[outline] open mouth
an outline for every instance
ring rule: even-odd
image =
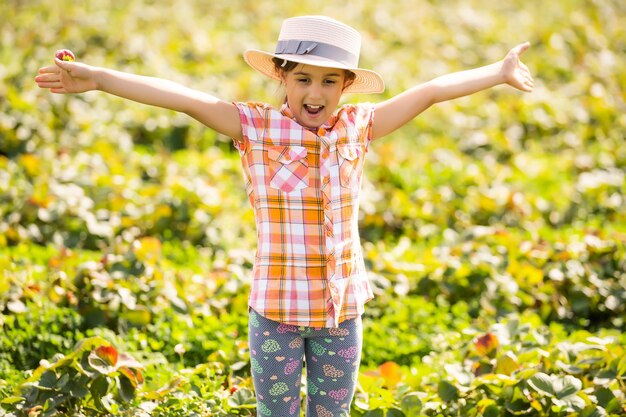
[[[316,105],[309,105],[305,104],[304,107],[305,111],[311,115],[316,115],[320,113],[324,108],[324,106]]]

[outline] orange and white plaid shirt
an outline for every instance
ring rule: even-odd
[[[265,103],[234,103],[239,110],[243,134],[243,142],[233,141],[240,153],[248,197],[255,213],[258,243],[253,270],[253,281],[248,305],[263,316],[282,323],[315,327],[335,327],[344,320],[354,318],[363,313],[365,303],[373,297],[363,261],[358,228],[359,197],[364,158],[371,136],[374,108],[372,104],[345,105],[338,109],[327,123],[317,129],[310,130],[298,124],[286,104],[279,111]]]

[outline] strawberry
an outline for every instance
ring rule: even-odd
[[[55,55],[59,60],[66,61],[75,61],[75,56],[73,52],[67,49],[61,49],[56,51]]]

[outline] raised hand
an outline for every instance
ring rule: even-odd
[[[504,77],[506,83],[517,89],[528,92],[532,91],[534,86],[534,81],[529,69],[520,59],[520,55],[526,51],[530,45],[529,41],[514,47],[510,50],[502,61],[501,72]]]
[[[97,89],[98,87],[95,77],[95,72],[93,67],[82,63],[75,62],[62,61],[55,57],[55,65],[40,68],[36,77],[35,81],[40,88],[48,88],[51,92],[60,94],[79,93]]]

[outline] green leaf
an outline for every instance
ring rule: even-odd
[[[90,390],[94,398],[100,399],[105,396],[107,392],[109,387],[109,382],[106,376],[100,376],[93,381],[90,387]]]
[[[626,376],[626,355],[622,355],[617,367],[617,374],[620,376]]]
[[[455,401],[458,397],[458,389],[454,385],[447,381],[440,381],[438,384],[438,394],[441,399],[446,402]]]
[[[507,351],[497,359],[495,372],[499,374],[510,375],[519,368],[519,365],[516,358],[514,353]]]
[[[519,386],[510,387],[510,392],[508,395],[505,405],[506,410],[515,415],[522,415],[528,413],[532,408],[530,404],[527,399],[526,394],[521,390]]]
[[[557,361],[556,362],[556,366],[560,369],[570,374],[575,375],[579,375],[584,373],[584,369],[578,366],[574,365],[567,364],[559,360]]]
[[[356,398],[354,401],[354,405],[359,409],[365,411],[367,411],[369,408],[369,404],[365,401],[359,398]]]
[[[98,372],[103,375],[111,375],[116,369],[115,367],[110,365],[109,361],[97,355],[96,352],[91,352],[88,357],[88,362],[91,367]]]
[[[70,379],[70,375],[67,373],[63,373],[56,383],[55,386],[57,388],[63,389]]]
[[[562,399],[574,395],[579,392],[582,388],[582,381],[570,375],[565,375],[567,376],[553,378],[553,388],[558,399]]]
[[[47,388],[54,388],[57,382],[57,378],[56,374],[52,371],[45,371],[39,380],[37,385],[40,387]]]
[[[238,371],[248,366],[248,361],[240,361],[233,363],[230,367],[231,370],[234,371]]]
[[[99,336],[90,337],[85,339],[80,340],[76,345],[73,350],[73,354],[77,354],[81,353],[85,351],[90,351],[99,346],[106,346],[110,345],[110,342],[103,338]]]
[[[407,417],[417,417],[422,407],[422,403],[419,397],[416,393],[409,393],[402,397],[401,402],[401,409]]]
[[[120,367],[118,370],[120,376],[129,381],[135,390],[139,385],[143,383],[143,375],[139,369],[133,369],[126,367]]]
[[[119,394],[123,401],[129,402],[134,398],[135,394],[135,387],[131,381],[126,377],[122,376],[116,378],[118,382],[119,386],[119,391],[118,389]]]
[[[384,417],[384,412],[382,409],[378,408],[378,409],[368,411],[368,412],[363,415],[363,417]]]
[[[121,314],[120,317],[127,320],[131,325],[136,326],[144,326],[151,323],[152,315],[150,311],[147,307],[140,305],[136,305],[135,309],[127,311]]]
[[[606,412],[603,410],[594,405],[590,405],[586,407],[585,407],[582,412],[581,411],[580,417],[606,417]]]
[[[172,393],[174,391],[178,389],[181,385],[185,383],[185,380],[179,376],[177,376],[170,381],[164,386],[155,391],[149,391],[141,394],[143,397],[150,400],[154,400],[161,399]]]
[[[594,393],[596,397],[597,401],[597,404],[604,408],[606,408],[610,401],[611,401],[616,398],[612,391],[608,388],[604,387],[601,387],[596,389]]]
[[[97,403],[99,408],[106,410],[109,414],[117,414],[118,404],[111,398],[112,397],[108,395],[97,399],[96,403]]]
[[[234,408],[253,405],[257,402],[252,391],[246,388],[240,388],[230,397],[228,399],[228,405]]]
[[[1,404],[14,404],[25,400],[25,398],[24,397],[14,396],[10,396],[5,398],[0,401]]]
[[[89,389],[88,391],[87,384],[90,379],[83,375],[79,375],[79,377],[76,377],[72,380],[65,386],[63,391],[69,394],[75,398],[83,398],[89,394]]]
[[[561,399],[559,398],[552,398],[552,403],[560,410],[566,410],[570,412],[573,411],[580,411],[585,407],[585,403],[584,399],[577,395],[570,395]]]
[[[624,410],[623,409],[621,403],[619,399],[615,397],[608,402],[604,408],[605,409],[607,413],[615,413],[619,412]]]
[[[498,406],[494,405],[496,404],[492,404],[488,406],[483,410],[482,417],[498,417],[502,415],[502,413]]]
[[[527,382],[529,386],[539,393],[543,395],[552,397],[556,393],[550,376],[544,373],[537,373],[530,378]]]
[[[532,409],[531,405],[526,401],[519,399],[506,403],[505,407],[507,411],[514,415],[524,415],[529,413]]]

